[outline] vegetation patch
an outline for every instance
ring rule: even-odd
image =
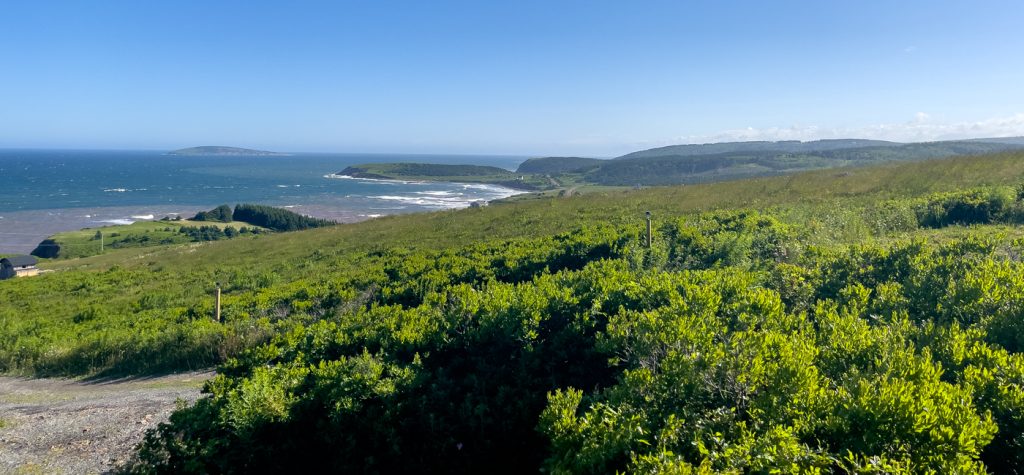
[[[1024,401],[1022,237],[1018,224],[1024,161],[1012,154],[758,179],[705,186],[612,192],[393,218],[250,239],[118,251],[85,259],[49,262],[58,272],[0,284],[0,300],[19,304],[0,308],[0,369],[26,374],[144,374],[220,365],[203,398],[149,434],[130,470],[141,472],[357,471],[364,472],[748,472],[1011,473],[1024,469]],[[222,321],[214,321],[213,287],[222,287]],[[653,240],[648,248],[643,214],[653,210]]]

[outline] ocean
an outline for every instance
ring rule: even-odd
[[[386,215],[467,207],[472,201],[498,199],[514,195],[518,191],[493,185],[355,179],[337,175],[349,165],[374,162],[409,162],[490,165],[513,170],[527,157],[452,155],[350,154],[298,154],[287,156],[173,156],[161,151],[0,150],[0,253],[28,253],[43,239],[57,232],[180,215],[186,217],[221,204],[253,203],[284,207],[303,214],[350,223]]]

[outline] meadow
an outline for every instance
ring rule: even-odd
[[[1024,221],[1024,153],[1003,154],[823,171],[704,185],[605,191],[560,198],[525,197],[485,208],[412,215],[248,239],[120,249],[93,257],[46,262],[52,274],[0,282],[0,368],[12,374],[82,376],[142,375],[220,365],[206,397],[149,435],[128,472],[233,472],[320,469],[385,473],[416,472],[687,473],[743,472],[1010,473],[1024,469],[1024,324],[1023,240],[1018,224]],[[212,320],[214,282],[224,289],[223,322]],[[644,212],[654,215],[653,246],[646,247]]]

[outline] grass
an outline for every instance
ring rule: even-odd
[[[222,230],[231,225],[237,229],[243,227],[254,228],[250,224],[238,221],[228,223],[184,220],[178,221],[141,221],[126,225],[113,225],[58,233],[48,238],[60,245],[60,258],[77,258],[93,256],[101,253],[101,240],[96,237],[97,233],[102,233],[103,252],[121,248],[138,248],[187,243],[191,241],[189,237],[179,232],[181,227],[214,226]]]

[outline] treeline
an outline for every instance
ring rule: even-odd
[[[227,222],[238,221],[247,223],[276,231],[293,231],[334,225],[336,222],[324,219],[309,217],[285,209],[253,204],[237,204],[232,212],[230,205],[221,205],[212,210],[197,213],[192,219],[198,221],[210,221]]]
[[[389,249],[354,257],[362,264],[325,282],[266,287],[269,283],[246,283],[262,290],[224,310],[229,322],[273,321],[274,311],[287,304],[294,328],[222,365],[206,389],[209,395],[148,434],[128,472],[202,473],[308,471],[395,473],[850,473],[1019,473],[1024,467],[1024,264],[1019,261],[1022,243],[999,241],[981,232],[931,245],[920,240],[826,248],[804,246],[798,230],[765,213],[726,210],[660,222],[650,249],[638,228],[599,226],[545,238],[479,244],[443,251]],[[990,208],[967,194],[926,198],[919,209],[945,209],[938,222],[968,221],[984,214],[951,212],[960,206]]]
[[[292,231],[336,225],[337,223],[333,221],[305,216],[285,209],[253,204],[239,204],[235,206],[233,217],[235,221],[240,221],[278,231]]]

